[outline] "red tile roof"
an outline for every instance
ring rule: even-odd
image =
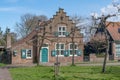
[[[38,33],[36,32],[38,31],[34,30],[33,31],[24,38],[23,38],[19,40],[13,44],[12,43],[12,47],[16,46],[25,42],[29,40]]]
[[[107,29],[109,33],[115,42],[116,41],[120,41],[120,32],[119,34],[118,30],[120,27],[120,22],[107,22],[107,26],[108,24]]]

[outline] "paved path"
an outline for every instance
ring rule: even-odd
[[[12,80],[11,76],[7,68],[0,68],[0,80]]]

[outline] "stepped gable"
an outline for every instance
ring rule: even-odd
[[[64,9],[60,8],[59,9],[56,13],[56,14],[52,16],[54,17],[50,19],[52,25],[53,22],[53,25],[57,17],[57,20],[61,23],[56,23],[59,24],[65,24],[66,25],[70,23],[74,26],[72,27],[75,27],[77,28],[74,28],[79,31],[81,30],[77,27],[75,25],[75,23],[71,20],[69,16],[68,17],[66,12],[64,12]],[[64,22],[67,21],[69,22]],[[62,19],[62,20],[61,21],[61,19]]]

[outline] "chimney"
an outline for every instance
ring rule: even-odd
[[[6,49],[11,48],[11,34],[12,33],[8,32],[6,38],[6,48],[8,48]]]

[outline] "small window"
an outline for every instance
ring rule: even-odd
[[[118,33],[120,33],[120,28],[118,28]]]
[[[69,45],[70,55],[72,55],[73,53],[73,49],[74,47],[74,52],[75,56],[77,54],[78,46],[75,42],[74,46],[71,42]]]
[[[25,59],[28,58],[32,58],[32,51],[29,49],[23,49],[21,52],[21,58]]]
[[[58,27],[59,38],[60,37],[65,37],[66,36],[65,32],[66,34],[66,27],[65,26],[62,26]]]
[[[32,57],[31,50],[26,50],[26,58],[31,58]]]
[[[65,45],[66,44],[58,43],[60,44],[56,44],[55,50],[57,51],[58,49],[58,55],[64,55]]]
[[[116,56],[119,57],[120,57],[120,44],[116,44]]]

